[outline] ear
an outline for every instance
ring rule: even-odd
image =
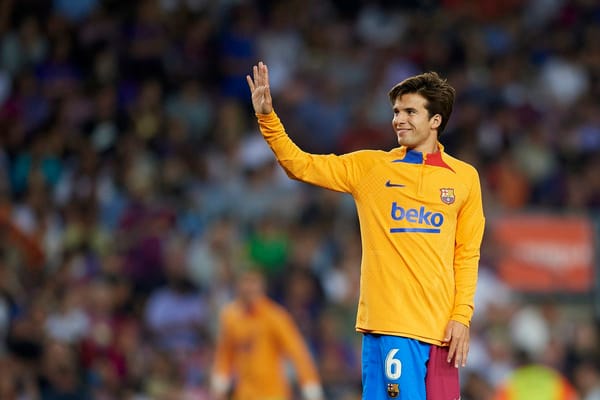
[[[430,121],[431,125],[431,128],[435,129],[439,128],[440,125],[442,121],[442,116],[439,114],[435,114],[435,115],[431,117]]]

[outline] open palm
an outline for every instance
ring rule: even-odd
[[[252,95],[252,102],[255,113],[260,114],[267,114],[271,113],[273,109],[272,104],[272,98],[270,93],[269,82],[268,67],[263,62],[259,62],[258,65],[253,66],[253,77],[247,74],[246,78]]]

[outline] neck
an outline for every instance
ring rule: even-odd
[[[437,141],[436,141],[430,149],[428,149],[427,153],[435,153],[439,151],[439,147]]]
[[[256,308],[260,301],[261,297],[252,297],[250,298],[242,298],[241,300],[241,304],[242,302],[244,308],[248,310],[253,310]]]
[[[414,147],[407,149],[410,150],[420,152],[424,154],[428,154],[435,153],[439,151],[439,147],[437,141],[434,142],[430,144],[429,143]]]

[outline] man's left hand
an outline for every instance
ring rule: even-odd
[[[464,367],[466,364],[467,357],[469,350],[470,336],[469,331],[469,327],[457,321],[450,320],[445,331],[444,343],[449,345],[448,361],[450,364],[454,358],[454,365],[457,369],[460,366]]]

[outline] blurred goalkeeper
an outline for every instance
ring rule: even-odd
[[[437,137],[444,129],[451,114],[455,95],[455,90],[435,73],[426,73],[409,78],[394,86],[389,93],[393,116],[392,126],[400,146],[389,151],[363,150],[338,156],[309,154],[299,149],[289,137],[273,108],[267,66],[260,62],[247,79],[260,130],[282,167],[291,178],[340,192],[350,193],[355,201],[361,228],[362,246],[361,281],[356,327],[363,335],[362,373],[364,400],[383,400],[394,398],[405,400],[456,400],[460,398],[458,367],[465,365],[469,348],[469,326],[472,315],[480,248],[484,227],[480,182],[477,172],[473,167],[445,153]]]
[[[285,359],[293,363],[298,382],[305,400],[323,400],[321,386],[314,363],[299,331],[287,311],[266,296],[264,277],[257,271],[246,271],[240,278],[238,285],[238,298],[226,306],[221,312],[212,382],[213,399],[218,400],[228,399],[229,393],[233,392],[233,400],[288,400],[292,398],[291,389],[284,366]]]

